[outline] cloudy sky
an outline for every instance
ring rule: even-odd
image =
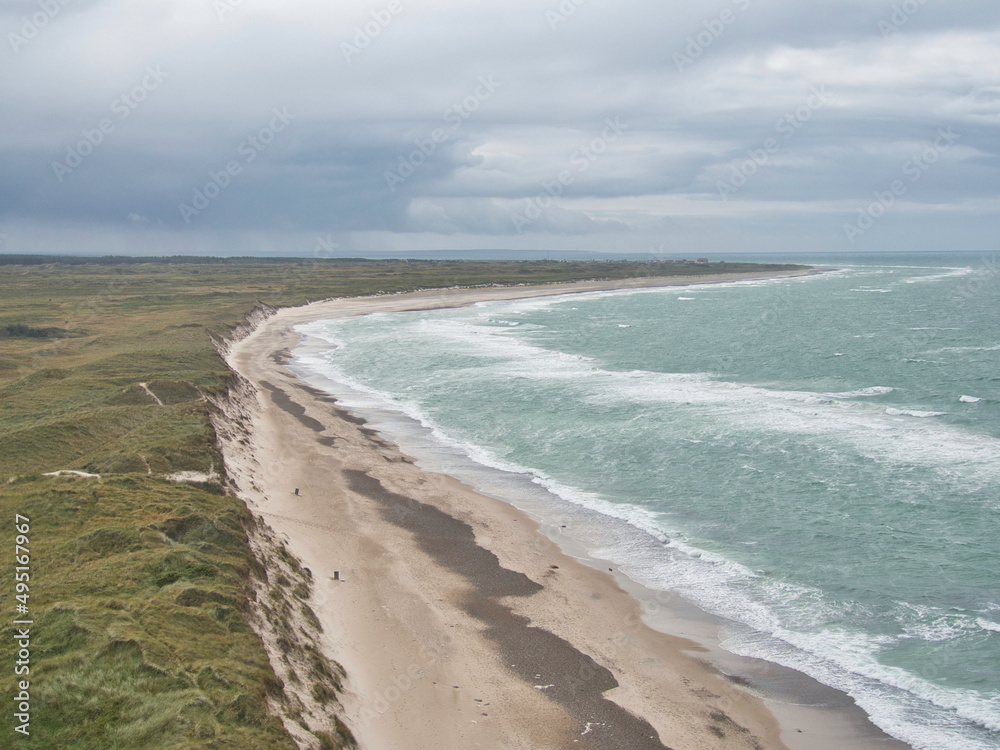
[[[0,123],[0,252],[163,254],[186,253],[311,255],[466,248],[581,250],[678,254],[757,251],[995,250],[1000,228],[1000,4],[993,0],[424,0],[327,1],[322,0],[3,0],[0,10]]]

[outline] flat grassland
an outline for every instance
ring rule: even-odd
[[[61,259],[57,262],[0,256],[0,576],[0,622],[31,619],[30,674],[16,677],[17,646],[11,637],[0,638],[0,694],[5,698],[0,745],[60,748],[296,748],[294,741],[271,709],[287,699],[260,639],[249,624],[254,607],[299,608],[308,616],[309,572],[299,570],[299,583],[265,573],[248,543],[248,530],[256,523],[240,500],[226,493],[225,471],[209,417],[213,399],[225,396],[233,377],[212,344],[257,305],[292,306],[324,298],[484,284],[532,284],[590,279],[788,270],[793,266],[736,264],[218,259]],[[301,679],[312,684],[313,697],[336,715],[341,671],[313,652],[302,658]],[[15,514],[29,518],[30,577],[27,598],[15,590]],[[14,732],[13,701],[18,680],[30,680],[30,739]],[[331,731],[311,733],[321,748],[351,747],[351,733],[334,718]],[[256,576],[270,593],[263,603],[249,582]],[[297,565],[280,547],[290,571]],[[45,476],[61,470],[79,474]]]

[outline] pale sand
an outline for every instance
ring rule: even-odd
[[[584,291],[726,281],[718,276],[699,279],[647,279],[521,287],[457,289],[328,301],[277,312],[229,351],[228,363],[245,381],[231,400],[226,416],[235,429],[220,435],[229,472],[241,496],[282,538],[314,576],[313,607],[323,626],[326,654],[346,668],[345,720],[365,750],[467,750],[471,748],[570,748],[710,750],[716,748],[783,748],[782,729],[763,701],[727,680],[700,658],[707,652],[695,642],[657,632],[642,622],[640,606],[609,576],[570,557],[539,532],[536,522],[510,505],[477,493],[451,477],[421,470],[384,439],[323,394],[302,384],[283,365],[287,351],[299,340],[292,327],[306,321],[378,312],[462,306],[483,300],[510,299]],[[835,747],[902,747],[866,730],[872,742],[841,743],[838,730],[792,713],[812,748]]]

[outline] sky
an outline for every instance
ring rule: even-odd
[[[319,0],[2,0],[0,18],[0,253],[282,255],[306,257],[454,249],[582,250],[687,256],[745,252],[994,251],[1000,231],[1000,8],[996,0],[712,0],[383,0],[333,3]]]

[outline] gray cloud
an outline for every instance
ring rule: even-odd
[[[137,254],[180,248],[208,252],[313,252],[314,237],[335,234],[343,252],[458,247],[646,250],[657,243],[714,250],[849,249],[841,226],[897,179],[906,185],[886,218],[863,238],[864,249],[939,249],[945,239],[969,249],[992,248],[997,229],[1000,104],[1000,7],[984,0],[958,2],[835,0],[808,5],[787,0],[720,0],[707,4],[637,0],[490,0],[474,5],[456,0],[373,2],[335,8],[317,0],[226,4],[224,13],[205,0],[129,4],[122,0],[19,0],[0,8],[4,140],[0,145],[0,226],[6,252],[117,250]],[[947,149],[933,149],[943,130],[957,136]]]

